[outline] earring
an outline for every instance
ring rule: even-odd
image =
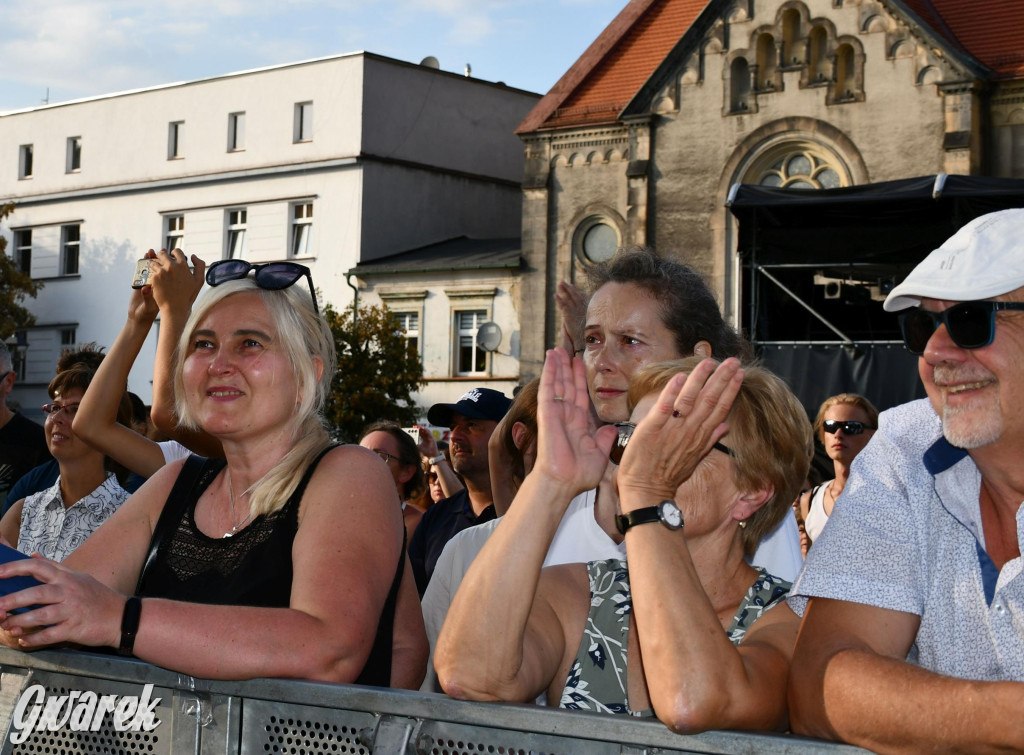
[[[745,529],[747,525],[747,520],[742,520],[738,522],[740,528],[744,528]]]

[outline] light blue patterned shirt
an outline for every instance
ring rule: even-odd
[[[921,618],[920,628],[907,659],[943,675],[982,680],[1024,680],[1024,577],[1021,557],[1008,561],[999,572],[985,551],[979,503],[981,474],[968,454],[944,441],[939,420],[927,400],[919,400],[882,413],[878,431],[852,465],[850,479],[835,506],[828,524],[809,552],[806,564],[790,594],[789,605],[801,616],[809,597],[826,597],[915,614]],[[1024,509],[1020,507],[1016,517],[1018,540],[1024,542]]]

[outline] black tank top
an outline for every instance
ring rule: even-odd
[[[136,595],[207,604],[276,607],[289,607],[292,578],[292,547],[298,524],[297,513],[307,485],[328,447],[310,464],[292,495],[283,507],[271,514],[258,516],[230,538],[211,538],[200,531],[194,521],[195,506],[202,494],[225,466],[225,460],[190,457],[179,476],[179,483],[172,490],[155,529],[151,552],[139,581]],[[390,682],[391,652],[394,612],[405,553],[404,543],[397,570],[381,615],[370,656],[356,683],[387,687]]]

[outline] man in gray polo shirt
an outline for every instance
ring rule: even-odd
[[[887,298],[884,309],[899,313],[906,346],[919,356],[919,373],[928,398],[883,413],[875,436],[853,464],[850,479],[790,596],[790,605],[804,616],[790,680],[791,721],[796,732],[854,743],[879,751],[1024,749],[1024,579],[1020,549],[1024,494],[1024,209],[989,214],[971,222],[918,265]]]

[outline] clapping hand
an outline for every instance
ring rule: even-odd
[[[593,432],[590,421],[590,401],[582,361],[571,357],[561,348],[547,352],[538,393],[538,453],[534,473],[544,475],[553,482],[571,487],[575,494],[596,487],[608,462],[608,454],[616,435],[615,427],[605,426]]]
[[[626,489],[651,493],[656,497],[672,499],[679,485],[690,477],[700,461],[728,431],[726,419],[742,384],[743,374],[739,360],[732,358],[720,364],[711,359],[702,360],[689,374],[681,373],[674,376],[663,389],[650,411],[637,425],[626,447],[618,473],[617,483],[621,495]]]
[[[582,291],[574,285],[565,281],[560,281],[557,286],[554,300],[561,315],[561,346],[568,352],[573,355],[583,347],[583,339],[582,335],[585,323],[587,303],[586,298]]]

